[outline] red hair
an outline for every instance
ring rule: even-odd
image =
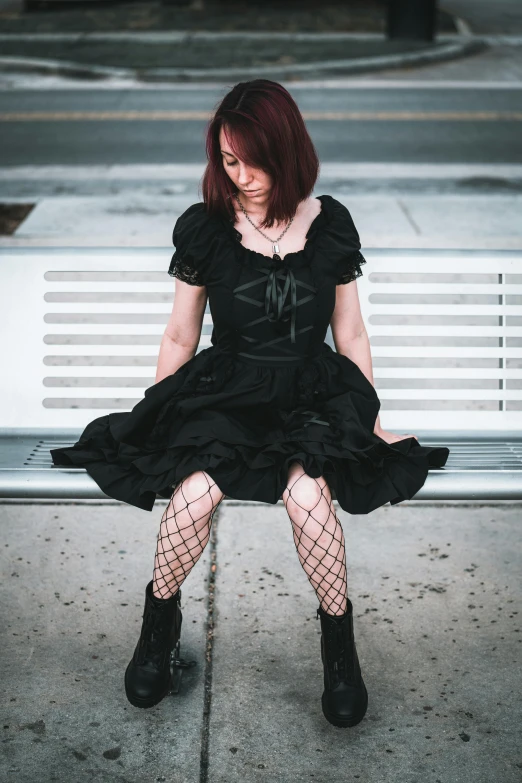
[[[295,215],[299,203],[310,196],[318,176],[319,162],[317,154],[298,107],[289,92],[279,83],[264,78],[238,83],[222,100],[208,126],[206,136],[206,152],[208,161],[202,182],[203,200],[209,214],[235,221],[235,212],[232,199],[237,190],[224,168],[219,139],[220,131],[223,126],[231,148],[236,156],[248,165],[262,170],[272,176],[272,186],[265,218],[259,226],[270,228],[275,221],[286,222]]]

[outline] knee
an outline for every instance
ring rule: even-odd
[[[320,506],[324,496],[323,493],[322,484],[319,479],[315,479],[310,477],[304,472],[294,480],[290,480],[285,490],[283,497],[287,511],[293,521],[299,522],[301,524],[310,519],[311,513]]]
[[[175,506],[178,508],[190,507],[191,516],[198,518],[209,512],[223,499],[224,495],[210,476],[205,471],[196,471],[184,478],[178,486],[174,496],[177,496]]]

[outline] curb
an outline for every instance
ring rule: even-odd
[[[173,30],[164,32],[152,31],[146,32],[126,31],[75,33],[70,32],[48,33],[8,33],[0,32],[0,41],[41,42],[65,42],[69,43],[104,42],[120,43],[125,42],[154,44],[175,43],[189,43],[193,41],[234,41],[241,40],[264,41],[355,41],[383,41],[383,33],[341,32],[292,32],[276,31],[272,32],[260,31],[196,31]],[[460,20],[455,19],[455,24],[458,29],[456,33],[440,33],[437,37],[438,41],[460,40],[464,35],[473,36],[466,26],[461,27]]]
[[[464,36],[465,40],[443,44],[436,49],[342,60],[332,60],[269,66],[217,68],[155,68],[144,70],[90,65],[69,61],[14,57],[0,57],[0,72],[9,73],[18,72],[65,76],[83,79],[101,79],[122,78],[145,82],[199,81],[204,78],[215,82],[225,79],[241,79],[247,76],[287,79],[305,74],[336,71],[345,74],[369,72],[389,68],[399,68],[451,60],[480,52],[488,48],[488,44],[479,38]]]
[[[25,58],[5,56],[0,58],[0,72],[15,73],[31,73],[53,75],[58,75],[89,79],[105,79],[129,76],[133,71],[126,69],[119,69],[93,65],[86,65],[74,62],[34,58]]]

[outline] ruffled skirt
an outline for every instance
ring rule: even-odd
[[[50,450],[54,465],[84,468],[106,495],[151,512],[157,496],[169,499],[177,483],[193,472],[204,469],[228,498],[277,503],[286,488],[290,464],[298,461],[312,478],[324,477],[343,510],[353,514],[367,514],[388,502],[395,504],[413,497],[423,485],[430,468],[443,468],[450,452],[447,447],[424,447],[413,437],[389,445],[372,432],[381,405],[373,386],[354,362],[324,344],[320,355],[295,365],[272,366],[249,363],[214,346],[204,349],[169,376],[145,390],[143,398],[130,411],[109,413],[90,422],[74,445]]]

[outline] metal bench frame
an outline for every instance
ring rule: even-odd
[[[460,250],[365,250],[364,274],[357,282],[361,308],[372,346],[375,385],[383,406],[380,413],[382,427],[397,433],[415,433],[423,445],[448,445],[451,454],[444,470],[432,470],[414,500],[522,500],[522,304],[522,251]],[[0,306],[3,376],[0,393],[0,498],[108,499],[84,469],[54,467],[48,449],[73,443],[90,420],[116,410],[129,410],[141,399],[143,390],[153,384],[159,344],[172,306],[174,279],[166,274],[172,250],[153,248],[17,248],[3,250],[0,256]],[[408,323],[409,317],[444,317],[467,316],[478,322],[472,325]],[[212,321],[207,304],[199,350],[210,345]],[[461,388],[426,388],[426,381],[442,382],[460,380]],[[446,366],[403,366],[419,359],[446,362]],[[429,401],[445,401],[446,410],[429,409]],[[387,400],[403,406],[399,411],[385,408]],[[450,339],[454,345],[435,345],[436,338]],[[452,297],[451,303],[437,303],[436,296]],[[464,366],[472,359],[489,366]],[[383,323],[392,316],[406,323]],[[97,379],[100,386],[81,387]],[[396,388],[386,388],[388,382],[399,382]],[[334,348],[330,329],[326,340]],[[132,337],[145,341],[137,347]],[[381,358],[393,366],[380,366]],[[452,409],[453,402],[466,408]]]

